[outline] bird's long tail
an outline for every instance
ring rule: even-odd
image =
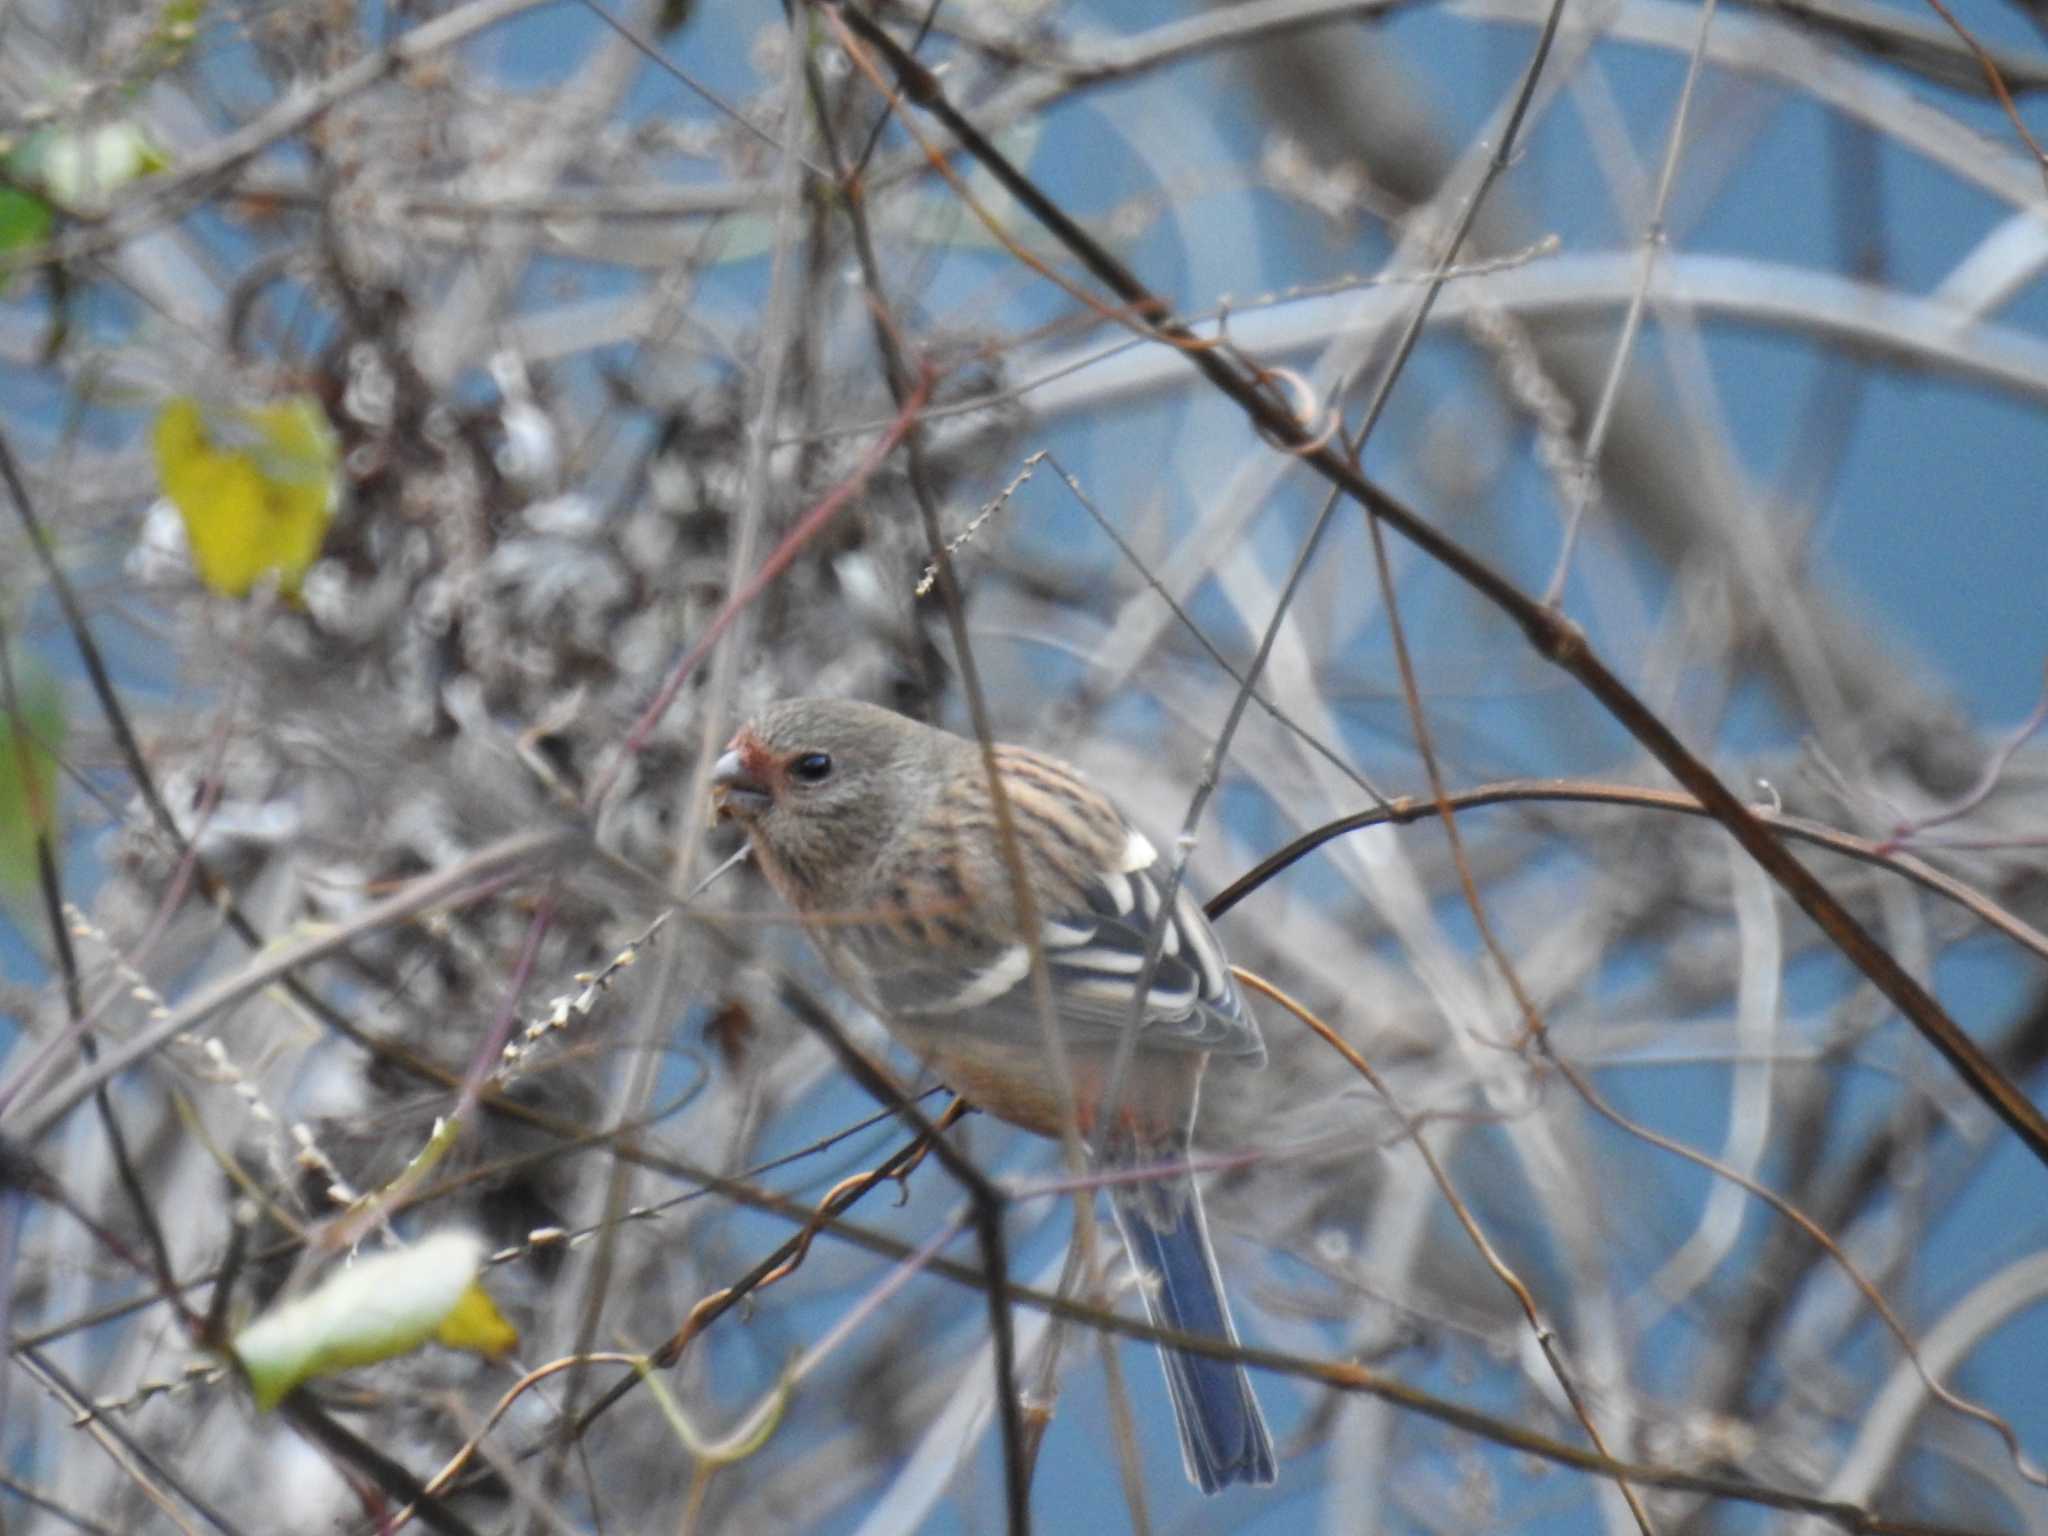
[[[1238,1338],[1226,1303],[1199,1196],[1191,1174],[1174,1178],[1112,1187],[1112,1206],[1131,1257],[1147,1272],[1142,1291],[1148,1316],[1155,1325],[1235,1343]],[[1187,1473],[1205,1493],[1212,1494],[1233,1483],[1268,1485],[1276,1479],[1272,1441],[1246,1370],[1235,1362],[1161,1346],[1161,1360],[1179,1428]]]

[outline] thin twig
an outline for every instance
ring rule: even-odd
[[[1639,272],[1573,479],[1572,497],[1556,562],[1543,602],[1554,607],[1560,604],[1580,530],[1595,493],[1598,466],[1640,326],[1656,264],[1667,240],[1666,219],[1685,137],[1685,131],[1716,11],[1717,0],[1703,0],[1694,46],[1688,58],[1687,71],[1675,105],[1652,209],[1642,240]]]
[[[2041,958],[2048,961],[2048,936],[1978,891],[1911,854],[1888,850],[1884,844],[1761,806],[1756,814],[1783,835],[1899,875],[1955,903]],[[1446,800],[1453,810],[1512,803],[1578,803],[1646,808],[1711,819],[1708,810],[1684,792],[1587,780],[1531,779],[1505,781],[1447,793]],[[1220,916],[1310,852],[1336,837],[1381,824],[1405,825],[1441,814],[1441,807],[1432,797],[1400,797],[1387,807],[1363,811],[1330,821],[1291,841],[1210,899],[1206,908],[1212,919]]]

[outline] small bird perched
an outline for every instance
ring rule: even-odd
[[[718,810],[743,826],[758,864],[844,985],[955,1091],[998,1117],[1046,1137],[1064,1130],[1031,982],[1031,961],[979,745],[875,706],[846,700],[798,699],[775,703],[735,735],[712,776]],[[1132,995],[1170,871],[1150,843],[1071,767],[1019,747],[993,749],[1016,832],[1083,1134],[1093,1134],[1120,1039],[1137,1025],[1106,1144],[1108,1164],[1157,1175],[1110,1185],[1111,1203],[1131,1256],[1148,1274],[1141,1294],[1154,1324],[1236,1343],[1197,1188],[1186,1164],[1201,1075],[1212,1053],[1261,1065],[1264,1044],[1203,913],[1183,889],[1173,903],[1156,972],[1138,1010]],[[1269,1484],[1276,1478],[1272,1443],[1245,1369],[1232,1361],[1161,1347],[1189,1477],[1209,1494],[1232,1483]]]

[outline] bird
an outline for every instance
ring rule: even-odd
[[[1031,980],[1032,958],[979,742],[852,699],[792,698],[769,704],[738,730],[714,765],[711,790],[717,814],[738,824],[767,883],[790,906],[836,979],[954,1092],[1005,1121],[1050,1138],[1066,1128]],[[1211,1056],[1262,1066],[1265,1043],[1205,915],[1184,887],[1174,894],[1155,971],[1137,1008],[1133,994],[1172,869],[1111,802],[1069,765],[1021,746],[995,745],[992,761],[1005,791],[1083,1135],[1095,1137],[1106,1091],[1119,1093],[1101,1144],[1105,1172],[1139,1170],[1142,1176],[1107,1180],[1110,1207],[1143,1282],[1138,1288],[1153,1325],[1233,1344],[1238,1341],[1188,1156],[1201,1081]],[[1162,1344],[1160,1353],[1188,1476],[1204,1493],[1275,1482],[1274,1444],[1243,1364]],[[1110,1084],[1120,1040],[1132,1036],[1121,1083]]]

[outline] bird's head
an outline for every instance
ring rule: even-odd
[[[717,812],[745,829],[768,878],[800,905],[838,905],[894,843],[905,817],[916,813],[939,782],[942,754],[953,738],[881,707],[849,700],[796,698],[768,706],[736,733],[713,769],[712,793]]]

